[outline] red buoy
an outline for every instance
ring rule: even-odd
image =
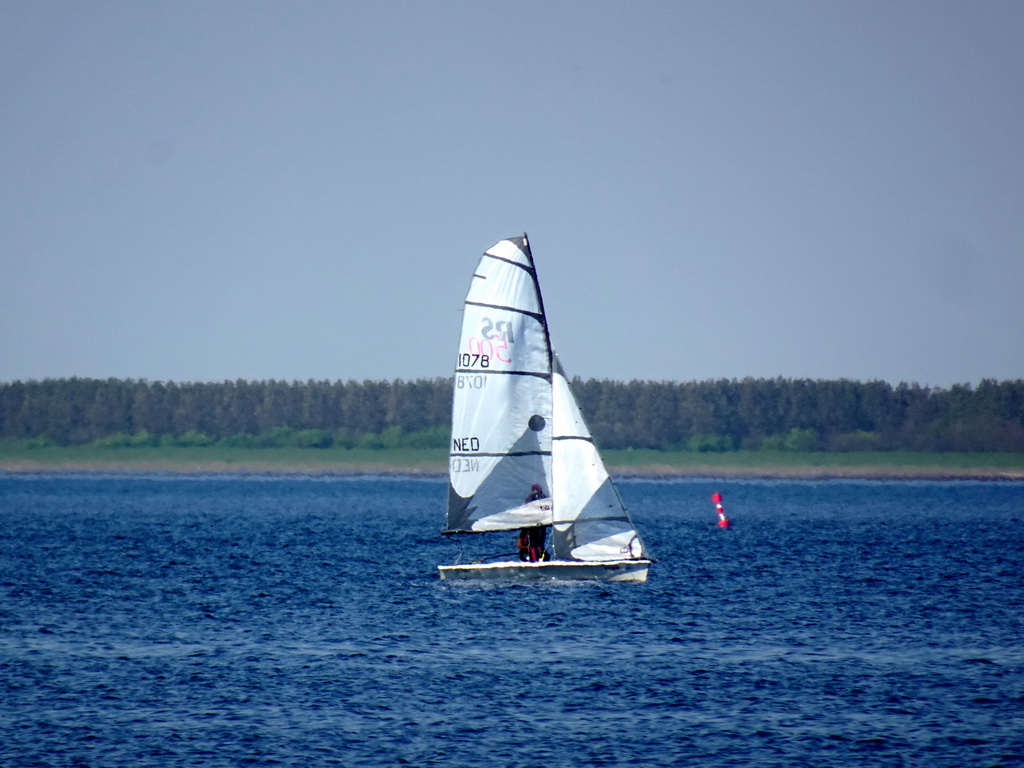
[[[718,516],[718,527],[722,528],[726,528],[730,527],[730,522],[724,512],[721,493],[716,492],[712,494],[712,500],[715,505]]]

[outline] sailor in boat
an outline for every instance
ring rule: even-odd
[[[545,550],[546,526],[535,526],[521,529],[516,543],[519,554],[520,560],[527,562],[536,562],[549,559],[549,555]],[[526,498],[527,503],[546,498],[540,485],[533,483],[530,494]]]

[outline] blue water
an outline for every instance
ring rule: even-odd
[[[646,585],[561,584],[513,586],[441,584],[434,566],[455,559],[460,546],[438,535],[446,484],[434,479],[0,475],[0,766],[474,766],[1024,766],[1024,483],[623,481],[619,488],[657,561]],[[709,494],[721,490],[734,528],[719,531]]]

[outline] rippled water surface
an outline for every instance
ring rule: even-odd
[[[434,566],[455,559],[460,546],[439,536],[446,486],[441,480],[364,478],[0,476],[0,766],[548,766],[1024,766],[1024,483],[626,481],[619,488],[657,561],[647,585],[560,584],[509,586],[440,583]],[[721,490],[734,528],[717,530],[710,493]]]

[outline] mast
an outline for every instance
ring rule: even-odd
[[[548,371],[553,371],[554,367],[553,360],[554,357],[544,303],[543,294],[540,283],[528,238],[527,233],[524,231],[521,237],[521,245],[531,266],[535,289],[539,306],[542,326],[543,324],[548,359],[547,364]]]
[[[553,390],[555,378],[556,358],[551,341],[550,328],[548,324],[542,291],[527,233],[524,231],[521,238],[522,245],[532,267],[534,283],[541,314],[547,353],[547,368],[550,373],[548,381],[552,406],[552,429],[554,429],[554,394]],[[547,493],[550,498],[550,517],[545,524],[552,525],[557,516],[559,489],[556,466],[552,460],[548,474],[548,484]]]

